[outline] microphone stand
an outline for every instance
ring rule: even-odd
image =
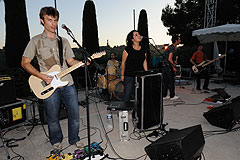
[[[166,60],[168,64],[174,68],[175,68],[175,67],[164,54],[161,53],[153,44],[149,42],[149,43],[161,56]],[[151,38],[148,38],[153,40],[153,42],[155,41]]]
[[[83,50],[84,60],[85,66],[84,64],[85,70],[85,86],[86,84],[85,88],[86,104],[87,121],[87,128],[88,144],[88,150],[89,156],[88,154],[89,160],[91,160],[91,148],[90,143],[91,145],[90,136],[90,126],[89,109],[89,103],[88,90],[87,75],[88,77],[87,70],[87,59],[88,57],[93,61],[96,66],[100,66],[92,59],[91,59],[90,55],[86,50],[85,48],[81,47],[81,46],[75,38],[72,32],[68,31],[67,30],[67,34],[73,39],[73,42],[77,44],[79,48]]]
[[[160,113],[161,117],[160,121],[160,125],[159,129],[165,132],[167,132],[165,128],[168,124],[169,123],[164,124],[163,121],[164,116],[163,107],[163,101],[162,99],[161,104],[162,107],[160,107]],[[163,58],[172,66],[174,65],[169,61],[167,57],[160,52],[153,44],[149,42],[149,43]],[[155,130],[157,129],[151,129],[147,131]],[[162,98],[162,91],[160,93]],[[153,40],[153,42],[155,41],[151,38],[148,38]],[[162,86],[161,84],[161,88],[162,90]],[[155,132],[151,133],[154,134],[154,133]]]

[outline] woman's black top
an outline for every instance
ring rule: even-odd
[[[143,63],[145,59],[145,55],[146,51],[145,51],[142,46],[140,50],[135,50],[131,45],[130,47],[126,47],[125,49],[128,54],[125,64],[125,70],[124,75],[126,76],[130,76],[135,73],[133,72],[140,71],[144,70]]]

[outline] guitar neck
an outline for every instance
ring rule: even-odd
[[[223,56],[217,57],[217,58],[206,63],[201,66],[204,67],[214,62],[219,59],[224,57],[226,55],[221,55]]]
[[[56,75],[60,78],[61,78],[69,73],[74,70],[85,64],[86,63],[80,62],[79,62],[63,71],[62,71]],[[106,53],[104,50],[103,52],[95,53],[91,56],[92,57],[87,59],[91,60],[90,59],[100,58],[101,56],[106,54]]]
[[[69,73],[83,65],[85,64],[81,62],[78,63],[70,67],[65,70],[60,72],[60,73],[57,74],[58,77],[61,78],[68,74]]]

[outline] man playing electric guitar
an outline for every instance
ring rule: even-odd
[[[176,69],[174,66],[175,66],[175,64],[174,60],[176,56],[175,55],[175,48],[181,41],[179,36],[175,35],[173,36],[172,37],[172,43],[168,48],[168,49],[164,51],[163,55],[164,57],[162,66],[163,84],[163,99],[167,99],[174,100],[178,99],[179,97],[175,95],[175,84],[174,86],[175,80],[175,74],[177,70]],[[166,95],[168,94],[168,89],[170,93],[170,96]]]
[[[23,54],[21,63],[22,67],[32,75],[39,78],[47,85],[51,83],[55,76],[46,74],[45,72],[58,63],[60,70],[66,70],[68,66],[72,66],[80,62],[74,59],[74,54],[71,48],[69,43],[66,38],[60,37],[56,34],[56,29],[58,25],[59,16],[59,12],[55,8],[51,7],[43,7],[40,11],[40,21],[44,28],[43,33],[35,36],[30,40]],[[61,143],[63,139],[63,134],[60,126],[59,119],[59,111],[60,103],[63,102],[67,108],[68,118],[68,143],[77,147],[82,147],[80,142],[79,131],[79,116],[78,95],[71,75],[68,74],[61,79],[64,81],[68,81],[68,85],[61,87],[57,88],[55,92],[49,97],[43,100],[43,104],[44,108],[47,113],[48,129],[50,142],[55,150],[61,150],[62,148]],[[40,68],[41,73],[31,65],[31,61],[36,55]],[[62,54],[59,52],[62,51]]]
[[[203,45],[201,44],[198,45],[198,50],[194,53],[190,60],[190,61],[197,69],[198,67],[197,65],[205,61],[205,62],[209,62],[209,61],[206,56],[203,52],[202,49],[203,51]],[[209,73],[207,69],[202,69],[204,70],[200,69],[202,70],[200,73],[196,74],[197,82],[196,90],[197,88],[197,90],[201,90],[201,78],[202,78],[206,79],[204,81],[203,89],[208,90],[210,89],[208,88],[210,77]]]

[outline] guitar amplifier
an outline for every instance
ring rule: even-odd
[[[0,75],[0,105],[2,105],[10,103],[16,101],[16,95],[14,79],[12,76],[4,75]]]
[[[11,126],[25,121],[26,119],[26,106],[24,102],[25,101],[16,101],[13,103],[11,103],[0,106],[0,123],[1,129],[3,129]]]

